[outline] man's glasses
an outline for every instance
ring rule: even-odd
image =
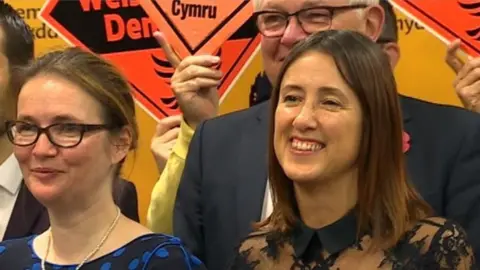
[[[109,126],[102,124],[85,124],[63,123],[53,124],[43,128],[33,124],[21,121],[7,121],[6,123],[7,135],[9,139],[14,145],[21,146],[30,146],[36,143],[42,133],[45,133],[50,142],[57,147],[66,148],[71,148],[80,144],[86,132],[91,132],[101,130],[110,130]]]
[[[288,26],[290,17],[295,16],[300,25],[305,33],[309,34],[330,29],[333,16],[338,12],[368,7],[364,4],[359,4],[357,5],[352,5],[329,7],[313,7],[300,10],[294,13],[290,13],[275,11],[258,11],[253,14],[258,29],[261,34],[266,37],[282,37]]]

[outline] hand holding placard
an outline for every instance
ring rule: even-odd
[[[217,89],[220,85],[223,74],[215,68],[220,62],[220,58],[213,55],[232,34],[238,30],[251,16],[253,12],[253,7],[250,0],[232,0],[226,1],[218,0],[140,0],[140,4],[162,32],[154,35],[164,51],[168,59],[176,70],[171,80],[171,88],[175,95],[186,122],[194,129],[199,122],[217,115],[219,99]]]
[[[180,115],[175,115],[173,116],[169,116],[159,120],[156,127],[154,135],[151,140],[150,148],[153,155],[155,159],[158,170],[161,175],[164,169],[168,159],[177,140],[180,131],[180,127],[182,116]]]
[[[448,45],[446,60],[447,63],[457,75],[453,85],[459,98],[467,109],[480,113],[480,12],[480,3],[466,0],[442,0],[440,5],[438,1],[426,0],[390,0],[392,5],[408,16],[413,18],[420,23],[430,32]],[[467,57],[461,57],[461,50],[470,56]]]
[[[457,75],[453,85],[459,98],[466,109],[479,113],[480,113],[480,58],[475,58],[468,56],[465,57],[461,51],[459,51],[461,44],[461,40],[456,40],[448,46],[446,61],[447,63]]]
[[[393,6],[409,17],[414,19],[421,24],[430,32],[447,44],[449,44],[457,39],[462,40],[461,49],[471,56],[480,56],[480,16],[478,12],[480,7],[479,3],[475,4],[466,0],[443,0],[439,1],[425,0],[389,0]]]
[[[158,120],[166,116],[178,114],[179,105],[177,97],[172,93],[170,81],[175,71],[168,61],[164,52],[153,37],[154,30],[158,30],[155,23],[148,17],[138,0],[107,1],[101,0],[82,0],[74,1],[52,0],[45,0],[38,17],[70,44],[91,50],[101,55],[116,65],[125,74],[132,86],[133,93],[138,104],[150,115]],[[221,57],[221,65],[216,68],[224,74],[217,92],[221,100],[234,88],[238,77],[243,70],[244,65],[252,59],[257,51],[260,40],[260,35],[247,29],[252,29],[251,21],[246,21],[240,29],[212,53]],[[181,21],[187,22],[187,26],[198,25],[193,20],[197,18],[191,16],[200,14],[194,5],[183,5],[184,11],[177,18]],[[177,3],[192,4],[192,0],[177,1],[167,0],[160,0],[162,4],[168,3],[170,10],[175,2],[176,13],[183,7]],[[204,12],[216,12],[217,19],[221,15],[221,11],[206,8]],[[171,44],[173,39],[178,40],[176,36],[171,37],[165,33],[168,29],[162,28],[163,31]],[[207,0],[206,3],[213,7],[218,0]],[[252,4],[237,7],[250,8]],[[207,19],[211,20],[211,16],[207,13]],[[183,58],[189,55],[183,55],[177,50]],[[226,20],[231,23],[234,19]]]
[[[219,102],[217,88],[220,84],[223,74],[215,68],[220,62],[220,58],[216,56],[206,55],[188,56],[182,60],[177,53],[173,50],[164,34],[160,32],[155,32],[154,36],[164,51],[167,58],[175,69],[175,72],[171,79],[171,87],[177,99],[185,120],[191,128],[195,128],[197,124],[206,119],[212,118],[217,114]]]

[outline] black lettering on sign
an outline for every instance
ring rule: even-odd
[[[213,5],[191,4],[187,4],[183,3],[179,0],[172,0],[172,9],[171,11],[174,16],[180,16],[181,20],[184,20],[189,17],[200,18],[217,19],[217,7]]]
[[[35,39],[53,39],[58,38],[58,34],[50,28],[49,29],[45,23],[41,23],[37,27],[38,23],[37,18],[40,11],[40,8],[17,8],[16,11],[22,19],[24,19],[28,24],[33,35]],[[33,27],[31,26],[34,25]]]
[[[31,32],[32,32],[35,39],[53,39],[58,38],[58,34],[56,32],[49,28],[47,26],[45,23],[40,23],[42,24],[38,27],[30,27]]]
[[[22,19],[27,20],[33,19],[37,19],[38,15],[39,11],[40,13],[40,8],[17,8],[16,11]]]
[[[73,36],[94,52],[102,54],[114,53],[127,51],[160,48],[153,36],[153,32],[157,29],[137,0],[77,0],[75,1],[58,1],[50,15]],[[237,39],[250,38],[256,35],[255,21],[249,20],[246,24],[235,33],[230,39]],[[184,7],[187,19],[189,15],[202,15],[203,7],[198,14],[199,9],[194,6]],[[212,5],[208,11],[205,7],[206,16],[210,17],[217,12]],[[29,12],[25,11],[26,16],[35,16],[36,11],[33,10]],[[179,5],[181,14],[182,3],[180,1]],[[42,33],[43,29],[38,32]]]
[[[153,33],[157,28],[147,15],[137,0],[79,0],[75,1],[58,1],[51,13],[52,17],[77,39],[94,52],[102,54],[114,53],[126,51],[158,48],[159,46],[153,37]]]
[[[88,12],[93,10],[98,11],[105,8],[113,10],[121,8],[132,7],[138,7],[140,3],[136,0],[80,0],[81,8],[82,6],[83,11]]]
[[[424,27],[418,24],[418,23],[411,19],[406,18],[404,19],[397,19],[397,25],[399,32],[405,32],[405,35],[409,35],[413,30],[424,30]]]
[[[105,22],[105,26],[106,36],[108,42],[118,41],[124,39],[127,34],[131,39],[136,40],[144,38],[150,38],[156,28],[154,26],[153,22],[148,18],[139,18],[141,19],[132,18],[125,21],[123,19],[120,15],[116,14],[106,14],[104,17]]]

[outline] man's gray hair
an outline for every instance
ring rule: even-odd
[[[380,0],[350,0],[350,4],[362,4],[371,5],[375,5],[380,3]],[[260,0],[255,0],[258,1]]]
[[[260,7],[262,0],[252,0],[254,8],[254,11],[256,11],[260,9]]]
[[[349,0],[350,4],[363,4],[372,5],[379,4],[380,0]],[[254,10],[256,11],[260,9],[261,4],[263,0],[252,0],[254,6]]]
[[[381,0],[351,0],[349,1],[351,5],[359,4],[372,5],[379,5]],[[359,16],[363,16],[364,12],[363,11],[365,10],[358,10],[357,13]]]

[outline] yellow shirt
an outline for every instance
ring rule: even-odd
[[[190,143],[194,133],[193,129],[189,127],[185,121],[182,121],[180,127],[179,135],[162,173],[159,179],[152,190],[151,199],[147,215],[147,227],[155,233],[173,234],[173,215],[174,205],[179,184],[185,165],[185,161]]]

